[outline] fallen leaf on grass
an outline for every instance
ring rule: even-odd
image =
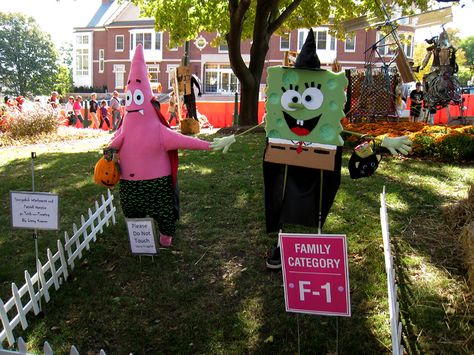
[[[268,337],[264,340],[264,343],[272,343],[274,339],[272,335]]]

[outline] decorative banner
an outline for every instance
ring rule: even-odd
[[[128,231],[131,249],[132,254],[148,255],[152,255],[157,254],[156,241],[154,226],[154,220],[150,218],[126,219],[127,227]]]
[[[286,311],[291,312],[337,316],[351,316],[346,239],[346,235],[321,235],[299,234],[279,233],[284,286]]]
[[[12,228],[19,228],[45,230],[59,230],[59,215],[58,211],[59,200],[59,196],[54,194],[42,192],[30,192],[10,191],[11,203],[11,212]]]

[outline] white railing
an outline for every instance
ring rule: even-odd
[[[21,337],[17,339],[17,345],[18,349],[17,351],[13,350],[8,350],[0,349],[0,355],[34,355],[32,354],[27,352],[27,345]],[[51,347],[48,342],[45,342],[43,347],[43,351],[44,355],[54,355],[54,353]],[[69,354],[72,355],[79,355],[77,348],[73,345],[70,350]],[[101,349],[99,353],[99,355],[106,355],[106,353]]]
[[[107,200],[102,194],[101,199],[101,206],[96,200],[94,214],[89,208],[87,221],[81,214],[81,225],[79,229],[73,223],[73,233],[71,237],[65,232],[65,243],[57,241],[57,251],[54,255],[48,247],[47,252],[47,261],[43,266],[39,259],[37,271],[32,277],[25,269],[25,283],[20,289],[12,282],[12,296],[5,304],[0,298],[0,320],[3,327],[0,332],[0,345],[6,339],[11,347],[15,342],[13,330],[19,323],[24,331],[28,326],[26,316],[32,309],[36,316],[40,311],[41,300],[43,296],[46,302],[50,301],[49,288],[54,285],[56,290],[60,287],[61,283],[68,278],[68,266],[73,270],[75,260],[82,257],[82,253],[85,249],[89,250],[91,241],[96,241],[96,235],[103,232],[103,225],[108,226],[111,218],[114,225],[116,223],[115,214],[116,208],[113,204],[114,197],[108,189]],[[10,320],[9,312],[14,314],[16,309],[16,313]],[[34,285],[39,285],[36,291]]]
[[[397,287],[393,265],[393,257],[391,251],[388,218],[385,196],[385,185],[382,194],[380,195],[381,199],[381,204],[380,213],[384,250],[386,273],[387,273],[388,295],[390,320],[392,343],[392,354],[396,355],[400,355],[404,354],[404,348],[402,344],[402,324],[399,315],[399,304],[397,298]]]

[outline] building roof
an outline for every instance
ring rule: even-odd
[[[155,22],[153,19],[139,19],[141,20],[129,21],[114,21],[107,25],[107,27],[121,27],[140,26],[154,26]]]
[[[104,2],[104,0],[92,18],[89,22],[86,27],[100,27],[105,25],[116,17],[121,11],[123,7],[127,5],[127,2],[123,2],[119,3],[118,1],[114,1]]]

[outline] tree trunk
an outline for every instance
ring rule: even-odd
[[[239,126],[247,126],[256,125],[258,122],[258,106],[259,86],[260,82],[256,80],[252,80],[251,82],[247,83],[241,82],[240,112],[239,115]]]
[[[241,41],[243,24],[246,14],[251,2],[250,0],[233,0],[229,2],[230,24],[230,29],[226,36],[229,52],[229,56],[230,64],[241,85],[241,96],[240,105],[239,124],[243,126],[258,124],[258,104],[260,83],[271,36],[281,25],[286,18],[294,11],[302,0],[295,0],[287,6],[285,10],[280,14],[278,10],[280,0],[257,0],[256,11],[257,15],[254,22],[252,44],[250,52],[250,62],[248,66],[244,63],[241,54]]]

